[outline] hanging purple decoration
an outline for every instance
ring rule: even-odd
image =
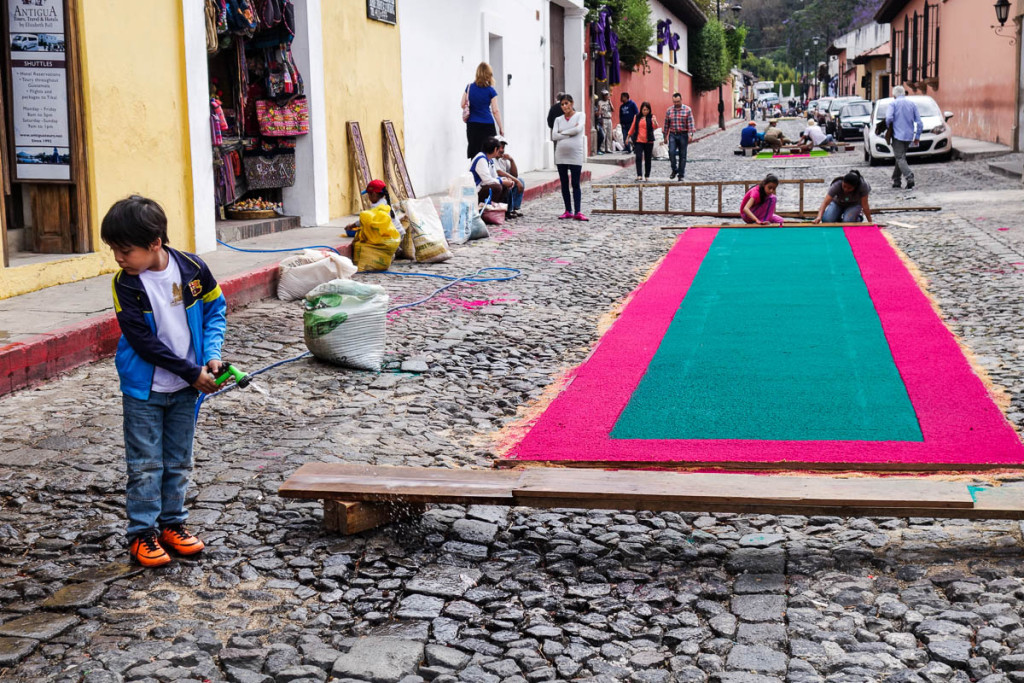
[[[609,29],[608,34],[608,41],[610,48],[609,71],[609,85],[618,85],[620,82],[620,61],[618,47],[618,38],[617,33],[613,30]]]
[[[657,21],[657,51],[659,58],[662,54],[663,50],[667,45],[671,51],[671,19],[666,19]]]
[[[598,21],[592,25],[593,37],[595,49],[595,62],[594,66],[595,74],[595,80],[599,82],[605,82],[608,76],[607,71],[607,37],[606,33],[610,20],[608,10],[601,10],[598,15]]]
[[[677,65],[678,52],[680,48],[679,41],[680,37],[678,33],[673,33],[669,38],[668,43],[668,47],[672,54],[672,63]]]

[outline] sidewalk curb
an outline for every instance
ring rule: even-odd
[[[111,310],[46,333],[0,347],[0,396],[38,384],[59,374],[111,356],[115,353],[120,336],[120,330],[114,314]],[[228,312],[256,301],[276,296],[278,264],[274,263],[220,279],[219,283],[228,303]],[[551,180],[525,190],[524,200],[531,200],[560,189],[559,180]],[[350,242],[343,245],[335,245],[342,254],[351,257],[352,250]],[[581,182],[590,182],[591,171],[582,171]]]

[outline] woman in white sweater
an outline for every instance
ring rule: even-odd
[[[581,198],[580,176],[585,157],[585,117],[583,113],[575,111],[572,96],[567,94],[561,99],[562,116],[556,117],[552,130],[552,138],[555,142],[555,162],[558,170],[565,211],[559,218],[564,219],[572,218],[583,221],[589,220],[580,210]],[[572,205],[570,201],[570,175],[572,192]]]

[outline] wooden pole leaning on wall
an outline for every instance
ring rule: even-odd
[[[355,121],[347,121],[346,125],[350,154],[354,164],[358,189],[360,193],[373,178],[366,154],[359,123]],[[370,208],[370,202],[367,196],[359,194],[361,205],[364,210]]]
[[[384,180],[389,187],[393,188],[397,195],[393,200],[412,198],[416,197],[406,165],[402,148],[398,140],[392,121],[384,120],[381,125]]]

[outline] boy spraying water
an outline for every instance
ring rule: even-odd
[[[101,239],[111,248],[120,269],[113,278],[113,302],[121,333],[115,358],[123,401],[123,422],[127,471],[126,504],[130,558],[146,567],[161,566],[172,561],[166,550],[185,556],[201,552],[205,545],[183,526],[188,514],[184,504],[193,461],[194,411],[199,391],[208,394],[217,390],[216,378],[223,364],[220,360],[226,322],[226,300],[206,264],[196,256],[168,247],[166,214],[156,201],[133,195],[112,205],[101,223]]]

